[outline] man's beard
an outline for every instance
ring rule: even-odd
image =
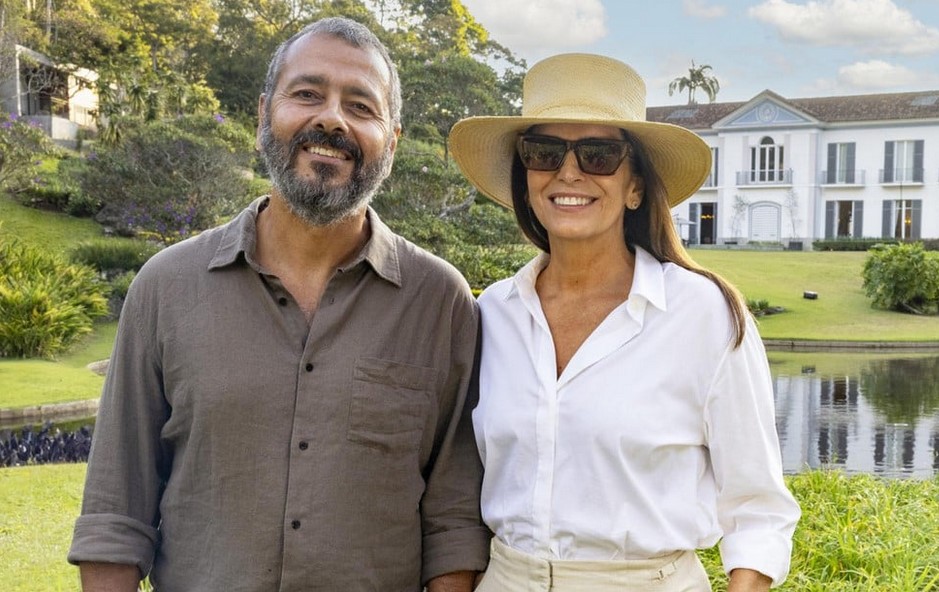
[[[393,156],[390,146],[390,137],[380,157],[373,162],[365,163],[359,146],[347,136],[339,134],[329,135],[319,131],[300,132],[287,143],[275,138],[268,119],[261,126],[261,155],[265,163],[273,185],[283,197],[293,213],[310,224],[316,226],[326,226],[338,223],[347,219],[371,202],[381,183],[390,172]],[[348,182],[341,185],[329,186],[338,173],[337,167],[323,163],[314,163],[310,166],[317,176],[312,179],[305,179],[298,175],[294,167],[297,156],[305,145],[321,145],[347,152],[354,161],[353,170]]]

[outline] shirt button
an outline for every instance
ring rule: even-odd
[[[307,450],[309,446],[308,442],[304,441],[300,441],[299,446],[300,450]]]
[[[279,305],[284,306],[288,303],[288,301],[286,297],[281,296],[281,297],[278,298],[278,301]]]
[[[295,530],[299,529],[302,523],[298,520],[293,520],[291,523],[291,528]]]
[[[306,372],[310,372],[314,369],[314,365],[311,363],[307,363],[305,367]]]

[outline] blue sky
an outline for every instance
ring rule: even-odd
[[[693,59],[698,64],[710,64],[721,85],[717,101],[746,101],[766,88],[790,98],[939,89],[939,0],[461,0],[473,15],[498,41],[531,63],[549,55],[565,52],[590,52],[611,56],[630,64],[646,80],[649,106],[684,104],[686,97],[667,94],[668,81],[687,73]],[[708,99],[701,93],[698,102]]]

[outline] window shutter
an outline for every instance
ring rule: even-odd
[[[851,184],[855,184],[855,168],[856,164],[855,160],[855,143],[852,142],[847,145],[846,168],[846,183]]]
[[[888,140],[885,144],[885,153],[883,175],[883,183],[891,183],[894,179],[894,142]],[[884,238],[889,235],[884,234]]]
[[[853,236],[860,239],[863,235],[863,208],[864,202],[861,200],[854,201],[853,216]]]
[[[827,162],[826,183],[831,184],[835,183],[837,178],[837,151],[838,145],[833,143],[828,143],[828,149]]]
[[[911,200],[911,225],[910,238],[915,239],[921,239],[921,224],[922,204],[922,200]]]
[[[917,140],[914,142],[913,165],[913,182],[916,182],[923,183],[924,140]]]
[[[836,215],[835,217],[837,202],[833,201],[826,202],[825,215],[825,238],[830,239],[834,238],[835,234]]]
[[[713,238],[715,243],[717,242],[717,238],[722,236],[721,225],[721,220],[719,214],[718,203],[714,201],[713,206],[713,217],[714,215],[713,224]]]
[[[713,160],[712,166],[713,176],[712,182],[714,187],[719,186],[719,148],[714,147],[712,156]]]
[[[689,244],[700,244],[699,232],[701,222],[700,219],[700,205],[697,203],[689,203],[689,218],[692,223],[689,227],[689,236],[688,238]]]

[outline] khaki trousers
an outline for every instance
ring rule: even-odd
[[[668,592],[711,592],[711,587],[701,562],[693,551],[680,551],[664,556],[646,560],[590,561],[544,560],[513,549],[493,538],[489,568],[475,592],[629,592],[633,591]]]

